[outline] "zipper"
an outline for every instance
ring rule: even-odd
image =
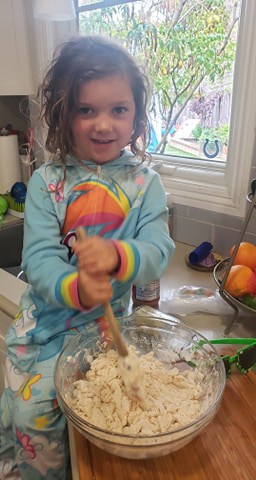
[[[92,227],[96,226],[95,225],[95,219],[98,203],[98,185],[96,188],[96,195],[94,209],[93,217],[92,222]],[[101,165],[98,164],[97,167],[97,174],[98,180],[100,180],[102,175],[102,172]],[[96,233],[97,232],[93,233],[96,234]]]
[[[97,167],[97,171],[98,179],[102,178],[101,177],[101,165],[98,164]]]

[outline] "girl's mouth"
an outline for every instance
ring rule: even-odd
[[[106,140],[92,139],[92,142],[98,144],[108,144],[113,142],[113,140]]]

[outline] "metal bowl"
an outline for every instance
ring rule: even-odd
[[[238,312],[237,309],[239,309],[249,314],[256,316],[256,310],[246,305],[240,300],[239,299],[234,297],[228,293],[224,288],[222,291],[221,287],[222,283],[222,279],[225,273],[227,268],[229,268],[230,264],[230,258],[228,257],[219,262],[215,267],[213,272],[214,278],[214,279],[216,283],[220,289],[220,293],[225,300],[233,307],[236,313],[235,316],[236,316]]]

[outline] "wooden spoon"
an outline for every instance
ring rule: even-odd
[[[110,303],[108,302],[103,304],[104,312],[106,318],[109,323],[113,337],[119,356],[118,364],[128,395],[140,402],[142,405],[144,402],[144,377],[136,356],[131,352],[129,352],[128,348],[121,334],[118,323],[115,317]],[[86,238],[86,234],[83,227],[77,227],[76,232],[78,243]]]

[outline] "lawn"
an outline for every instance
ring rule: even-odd
[[[174,147],[169,145],[167,145],[164,153],[169,155],[186,157],[191,158],[191,157],[196,158],[193,154]]]

